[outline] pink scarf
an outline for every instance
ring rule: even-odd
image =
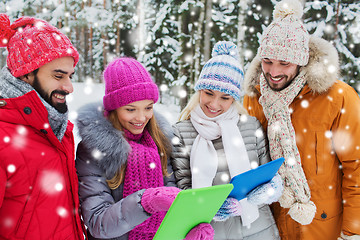
[[[164,185],[160,156],[156,145],[146,128],[142,134],[135,135],[124,129],[125,136],[132,149],[128,156],[124,182],[123,198],[139,190],[154,187],[159,187]],[[132,240],[145,239],[153,239],[154,236],[164,217],[167,212],[160,212],[152,215],[152,216],[129,232],[129,239]]]

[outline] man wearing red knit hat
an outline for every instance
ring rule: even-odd
[[[0,47],[7,47],[7,65],[0,70],[0,239],[63,239],[74,240],[84,239],[83,229],[78,210],[79,203],[78,194],[78,183],[74,163],[74,149],[73,124],[68,121],[68,113],[66,101],[66,96],[74,91],[71,80],[76,65],[79,59],[79,54],[67,37],[56,28],[42,20],[28,17],[19,18],[11,24],[8,16],[0,13]]]

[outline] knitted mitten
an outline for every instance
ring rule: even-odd
[[[259,186],[254,189],[249,193],[248,192],[247,198],[248,202],[254,205],[269,204],[270,204],[278,200],[282,194],[283,188],[281,176],[277,173],[272,179],[271,181],[263,184]]]
[[[215,221],[224,221],[228,219],[230,217],[237,216],[241,215],[242,211],[241,205],[239,201],[238,200],[234,198],[228,197],[224,202],[216,214],[213,219]]]
[[[213,240],[214,234],[214,230],[210,224],[208,223],[201,223],[199,224],[190,230],[190,231],[186,236],[185,240]]]
[[[146,189],[143,195],[141,200],[141,204],[146,212],[153,214],[157,212],[166,211],[168,210],[179,192],[182,191],[178,188],[174,187],[158,187],[156,188],[152,188]]]

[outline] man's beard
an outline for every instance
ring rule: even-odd
[[[291,81],[286,81],[288,82],[285,85],[280,88],[275,88],[271,86],[269,78],[272,76],[269,73],[265,74],[262,70],[262,73],[266,81],[268,86],[274,91],[279,92],[286,88],[292,83],[293,79]],[[287,80],[288,78],[288,76],[284,75],[280,76],[276,76],[275,78],[280,77],[285,77],[286,79]]]
[[[62,103],[58,103],[54,104],[51,100],[53,95],[57,93],[66,96],[64,95],[68,95],[68,93],[64,91],[59,90],[55,90],[51,92],[50,96],[45,92],[41,86],[36,74],[35,74],[34,78],[33,87],[39,94],[43,99],[53,107],[60,113],[65,113],[69,110],[68,109],[66,102]]]

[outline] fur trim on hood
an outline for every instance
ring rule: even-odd
[[[131,149],[130,146],[124,137],[122,131],[115,129],[109,121],[104,117],[103,112],[104,111],[102,103],[94,103],[88,104],[80,108],[78,112],[79,117],[77,118],[76,123],[79,130],[79,134],[82,139],[81,144],[83,144],[97,161],[98,165],[105,173],[107,178],[109,179],[113,177],[122,164],[126,163],[128,154]],[[168,139],[171,141],[173,134],[171,126],[164,117],[154,111],[155,118],[160,128]]]
[[[308,64],[300,68],[301,74],[304,74],[308,85],[313,92],[318,93],[323,93],[329,89],[335,82],[339,77],[340,68],[339,63],[339,59],[337,51],[335,47],[330,43],[323,39],[311,35],[309,43],[309,51],[310,55]],[[261,60],[257,54],[250,64],[250,65],[245,74],[244,89],[247,95],[252,96],[256,95],[258,92],[255,86],[259,84],[259,79],[262,72],[261,67]]]

